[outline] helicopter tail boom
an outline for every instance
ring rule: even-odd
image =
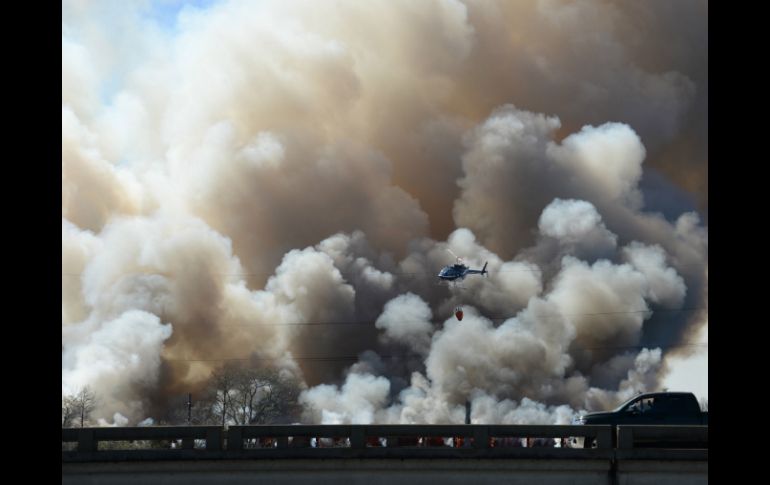
[[[486,269],[488,262],[486,262],[481,270],[477,270],[471,269],[466,270],[465,274],[478,274],[485,275],[489,273]]]

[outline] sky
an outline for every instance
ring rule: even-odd
[[[159,416],[177,396],[205,390],[212,372],[229,362],[272,366],[302,382],[303,419],[309,422],[462,423],[466,399],[472,401],[476,419],[492,423],[563,423],[580,412],[607,409],[637,392],[670,388],[708,398],[708,7],[706,1],[421,1],[102,1],[76,0],[62,2],[62,394],[90,385],[100,398],[95,416],[105,423],[136,423]],[[489,277],[468,277],[463,287],[438,286],[434,275],[454,259],[450,250],[476,269],[488,261]],[[457,305],[466,311],[462,323],[453,316]]]

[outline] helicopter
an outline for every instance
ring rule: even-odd
[[[464,265],[461,258],[454,254],[451,249],[447,249],[456,259],[456,263],[445,267],[438,273],[439,283],[443,281],[451,282],[456,284],[458,280],[462,280],[469,274],[478,274],[485,275],[489,273],[486,270],[488,262],[486,262],[481,270],[477,270],[471,269]],[[461,322],[464,314],[462,306],[456,306],[454,313],[456,318]]]
[[[440,281],[445,281],[454,282],[457,280],[463,280],[468,274],[478,274],[485,275],[489,273],[486,271],[487,261],[481,270],[477,270],[471,269],[464,265],[461,258],[457,256],[449,249],[447,249],[456,259],[456,264],[445,266],[437,275]]]

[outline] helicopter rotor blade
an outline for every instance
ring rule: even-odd
[[[463,259],[463,258],[456,255],[451,249],[447,247],[447,251],[454,256],[457,262],[461,263]]]

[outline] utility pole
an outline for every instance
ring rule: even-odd
[[[465,424],[471,424],[471,402],[467,400],[466,401],[465,405],[466,413],[465,420]]]
[[[191,393],[188,393],[188,400],[187,404],[188,410],[188,417],[187,424],[190,425],[191,425],[191,416],[192,400]]]

